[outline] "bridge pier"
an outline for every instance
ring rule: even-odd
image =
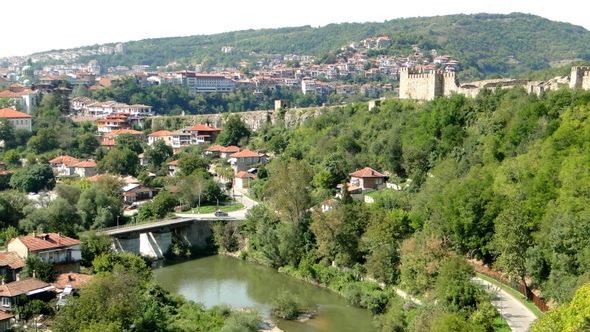
[[[159,259],[164,257],[164,255],[170,248],[172,244],[172,236],[171,232],[150,232],[146,233],[141,233],[139,236],[139,254],[142,256]]]

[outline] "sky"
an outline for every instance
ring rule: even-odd
[[[447,0],[396,1],[392,0],[348,1],[314,0],[282,1],[278,0],[220,1],[168,0],[160,1],[116,0],[87,1],[71,0],[31,0],[29,1],[3,1],[0,7],[0,21],[3,27],[0,37],[0,57],[16,55],[22,56],[37,52],[107,43],[122,42],[151,38],[214,34],[224,32],[251,29],[309,26],[318,27],[333,23],[354,22],[379,22],[401,18],[483,13],[504,14],[518,12],[537,15],[555,21],[571,23],[590,30],[590,0]]]

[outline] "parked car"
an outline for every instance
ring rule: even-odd
[[[214,215],[217,217],[227,217],[228,215],[228,213],[226,212],[220,211],[222,210],[219,210],[215,211]]]

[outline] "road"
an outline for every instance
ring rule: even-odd
[[[228,212],[228,219],[234,219],[241,220],[245,219],[245,217],[249,209],[258,204],[258,203],[247,196],[244,192],[240,192],[236,190],[234,197],[236,201],[243,204],[244,208],[236,211]],[[213,213],[201,214],[197,213],[192,214],[188,213],[183,213],[181,214],[176,214],[177,216],[184,217],[208,218],[215,217]]]
[[[537,319],[536,315],[517,299],[506,291],[487,281],[477,277],[472,279],[474,283],[482,284],[490,293],[495,294],[491,301],[493,305],[497,308],[501,315],[506,320],[512,331],[517,332],[525,332],[529,330],[531,324]]]

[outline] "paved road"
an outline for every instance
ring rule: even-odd
[[[242,192],[236,190],[234,194],[234,199],[238,202],[243,204],[245,208],[235,211],[229,212],[228,215],[229,218],[234,218],[238,220],[242,220],[245,219],[246,214],[250,208],[258,204],[258,203],[247,196]],[[179,216],[184,217],[209,218],[215,218],[214,213],[207,213],[209,214],[201,213],[202,214],[196,213],[193,214],[189,213],[184,213],[175,215]],[[195,207],[192,211],[196,211]]]
[[[537,319],[536,315],[517,299],[507,292],[495,285],[487,281],[477,277],[471,279],[476,283],[483,285],[487,290],[495,295],[492,299],[492,303],[498,310],[504,319],[506,320],[512,331],[519,332],[525,332],[529,330],[531,324]]]

